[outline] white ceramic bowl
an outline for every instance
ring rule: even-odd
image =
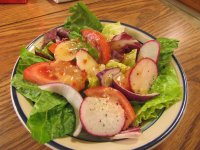
[[[133,139],[129,139],[113,141],[108,141],[94,142],[95,140],[92,141],[91,138],[84,138],[87,140],[83,140],[84,136],[78,139],[70,136],[53,140],[45,144],[53,149],[75,149],[82,150],[80,149],[95,150],[107,150],[114,149],[112,150],[125,149],[146,149],[153,148],[169,136],[175,128],[176,128],[182,117],[186,106],[187,100],[187,83],[185,75],[181,66],[175,56],[173,56],[172,63],[176,71],[179,78],[183,93],[182,99],[172,106],[161,113],[160,117],[154,120],[146,126],[142,128],[144,132],[142,134],[137,140]],[[15,88],[11,86],[11,92],[12,102],[15,110],[19,118],[28,131],[28,129],[26,126],[26,122],[32,108],[32,107],[23,96],[16,92]],[[151,35],[135,27],[126,24],[122,24],[125,26],[125,31],[132,35],[138,40],[143,43],[147,41],[156,38]],[[35,45],[39,46],[42,42],[43,35],[40,36],[33,40],[26,48],[31,51]],[[18,60],[17,60],[16,64],[13,70],[12,77],[14,76],[16,67]],[[113,21],[102,21],[104,23],[111,22]],[[56,27],[58,28],[62,26]]]

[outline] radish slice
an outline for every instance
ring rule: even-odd
[[[117,78],[116,80],[117,76],[117,74],[113,79],[113,87],[120,91],[121,92],[131,101],[135,101],[144,102],[153,98],[154,98],[154,97],[159,95],[159,93],[157,93],[145,94],[145,95],[134,93],[128,90],[118,83]]]
[[[96,136],[100,136],[104,137],[108,136],[112,136],[120,132],[122,129],[124,125],[125,121],[125,115],[124,110],[118,102],[119,101],[108,99],[109,98],[90,97],[86,97],[84,101],[82,102],[80,110],[80,116],[81,122],[85,130],[89,133]]]
[[[160,43],[158,41],[154,40],[151,40],[145,43],[144,44],[140,49],[138,56],[138,57],[137,61],[141,60],[143,58],[150,58],[156,62],[157,65],[160,53]]]
[[[99,67],[97,63],[93,58],[93,57],[88,54],[89,53],[84,50],[79,50],[76,55],[77,65],[80,69],[80,70],[84,70],[88,73],[86,74],[96,75],[97,71],[97,67],[98,69]]]
[[[146,95],[148,92],[154,80],[157,78],[158,72],[156,63],[151,59],[147,58],[144,58],[140,60],[132,70],[129,77],[129,82],[131,89],[134,93],[138,93],[144,95]]]
[[[79,117],[79,111],[81,104],[83,100],[81,96],[75,89],[68,85],[61,83],[49,83],[51,84],[47,84],[45,85],[39,86],[40,89],[45,90],[52,92],[54,92],[61,95],[65,97],[69,103],[73,106],[75,112],[76,118],[76,126],[75,130],[73,134],[73,136],[78,136],[81,131],[82,127]]]
[[[142,133],[140,128],[132,128],[121,132],[120,133],[115,135],[115,136],[109,138],[113,140],[114,139],[123,139],[130,138],[128,139],[132,138],[130,139],[135,139],[139,137],[141,134]]]
[[[77,49],[77,43],[73,41],[63,41],[65,42],[60,42],[62,43],[58,44],[55,50],[54,55],[55,59],[59,61],[70,61],[74,59],[76,55]]]
[[[110,86],[112,83],[113,76],[120,72],[120,68],[112,68],[110,69],[106,69],[98,73],[97,72],[97,76],[101,82],[101,85],[104,86]]]

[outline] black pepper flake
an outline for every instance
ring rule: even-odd
[[[105,127],[105,124],[103,124],[103,127]]]
[[[109,115],[105,114],[106,117]]]

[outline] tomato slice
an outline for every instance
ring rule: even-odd
[[[61,61],[57,62],[42,62],[34,64],[26,68],[23,73],[24,79],[31,82],[41,85],[51,83],[57,82],[61,82],[69,85],[76,89],[78,91],[82,90],[85,86],[85,82],[87,78],[87,76],[85,72],[80,70],[77,66],[74,65],[69,62]]]
[[[124,109],[126,118],[125,123],[123,129],[124,130],[126,130],[129,126],[134,120],[136,117],[134,110],[127,98],[120,92],[117,90],[110,87],[98,86],[100,87],[93,87],[86,90],[83,92],[87,95],[85,96],[97,97],[108,98],[116,100],[118,100],[123,109]]]
[[[53,74],[49,74],[52,72],[52,69],[49,62],[39,62],[41,63],[37,63],[30,66],[24,70],[23,75],[25,80],[41,85],[43,84],[55,82],[58,82],[58,78],[57,77],[52,75]]]
[[[100,63],[104,63],[105,64],[110,60],[111,54],[110,54],[111,52],[110,47],[107,41],[106,42],[106,38],[99,32],[95,30],[89,29],[84,29],[81,31],[83,38],[84,36],[85,40],[98,50],[100,53]]]

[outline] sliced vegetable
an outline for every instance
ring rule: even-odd
[[[77,49],[78,51],[77,43],[74,41],[66,41],[62,42],[56,46],[56,48],[54,54],[55,59],[59,61],[70,61],[74,59],[76,55]]]
[[[85,29],[81,30],[82,35],[86,41],[99,51],[100,55],[100,57],[99,62],[105,64],[110,60],[110,55],[111,53],[109,44],[107,42],[105,37],[99,32],[95,30],[89,29]]]
[[[117,90],[110,87],[98,86],[100,87],[93,87],[86,90],[84,92],[87,96],[92,97],[98,97],[107,98],[113,100],[117,100],[122,107],[124,109],[126,118],[125,123],[123,127],[123,130],[126,130],[136,117],[135,114],[134,110],[127,98],[120,92]]]
[[[86,77],[86,73],[85,72],[80,70],[77,66],[75,66],[68,62],[64,62],[62,61],[60,62],[43,62],[34,64],[25,69],[23,73],[24,79],[26,79],[28,81],[41,85],[51,83],[60,82],[65,83],[70,85],[74,88],[79,91],[83,89],[85,86]]]
[[[154,93],[142,95],[143,94],[134,93],[128,90],[119,84],[115,78],[113,81],[113,87],[115,88],[124,94],[128,99],[128,100],[133,101],[135,101],[144,102],[153,98],[154,98],[154,97],[159,95],[159,93]]]
[[[106,98],[92,97],[86,97],[82,103],[81,105],[80,112],[80,116],[81,122],[85,130],[89,133],[96,136],[104,136],[102,137],[108,136],[112,136],[120,132],[122,129],[124,125],[125,119],[124,110],[117,100],[115,99]]]
[[[103,27],[102,34],[106,37],[108,41],[111,41],[112,39],[115,35],[119,35],[120,33],[124,32],[125,28],[125,27],[120,24],[120,22],[116,22],[118,23],[106,23]]]
[[[149,40],[151,41],[148,41],[145,43],[143,45],[140,49],[138,56],[137,61],[141,60],[143,58],[149,58],[153,60],[157,63],[158,63],[158,61],[160,53],[160,45],[158,41],[154,40]]]
[[[73,134],[73,136],[78,136],[81,131],[82,127],[79,117],[79,111],[81,104],[83,100],[80,94],[75,89],[68,85],[61,83],[50,83],[52,84],[48,84],[41,86],[39,86],[40,89],[56,93],[60,95],[61,95],[66,98],[69,103],[73,106],[75,112],[76,118],[76,125],[75,130]]]
[[[95,60],[94,60],[92,56],[89,55],[87,51],[83,50],[79,50],[76,55],[77,66],[82,70],[85,70],[86,71],[88,75],[96,75],[96,74],[98,71],[98,66],[99,66]]]
[[[141,95],[147,94],[154,80],[157,78],[158,74],[157,66],[155,62],[152,59],[148,58],[144,58],[140,60],[132,70],[129,77],[130,86],[133,92],[136,93],[143,94]]]
[[[50,67],[50,62],[39,62],[41,63],[37,63],[32,65],[28,67],[24,70],[23,75],[24,79],[31,82],[36,83],[40,85],[48,83],[57,82],[59,81],[57,76],[56,76],[50,73],[53,71],[53,70],[51,66]]]
[[[110,69],[106,69],[98,73],[97,72],[97,77],[98,77],[100,81],[102,86],[110,86],[112,83],[113,76],[119,73],[120,72],[120,68],[112,68]]]

